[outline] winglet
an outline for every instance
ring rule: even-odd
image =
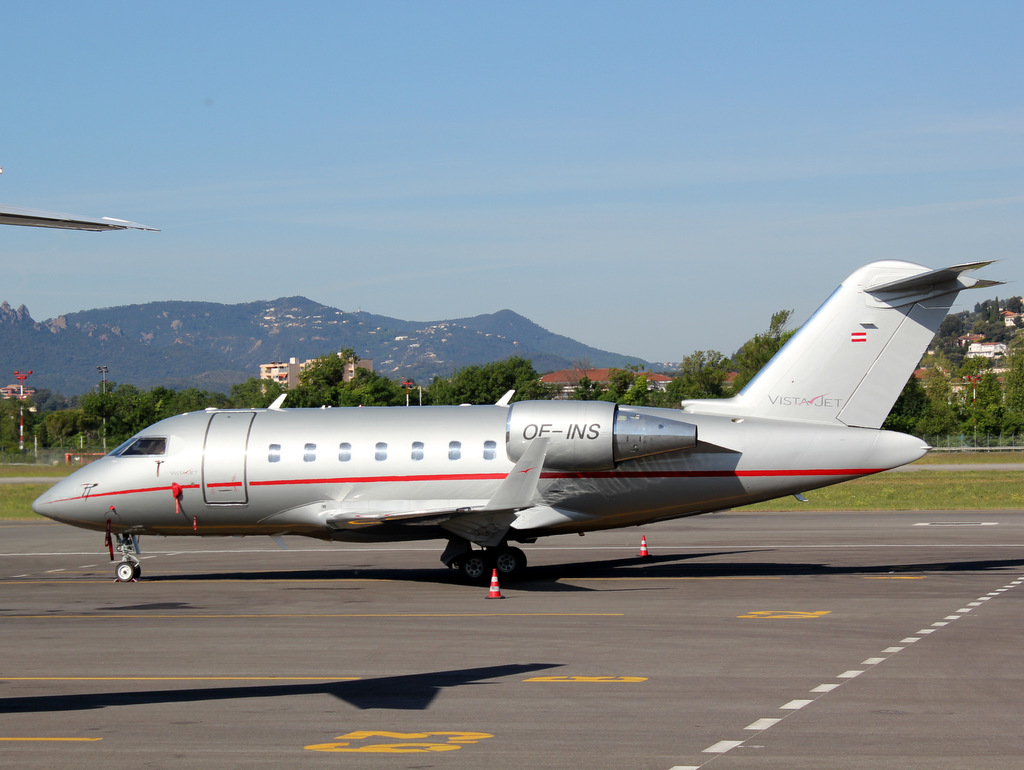
[[[513,389],[508,391],[497,401],[495,405],[500,406],[508,406],[510,402],[516,391]]]
[[[512,470],[501,483],[492,497],[484,506],[482,510],[514,510],[532,506],[535,501],[537,486],[548,447],[548,438],[534,440],[527,448]]]

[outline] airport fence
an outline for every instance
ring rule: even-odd
[[[64,466],[71,468],[79,467],[96,459],[104,454],[101,449],[70,450],[65,448],[47,448],[39,449],[26,447],[25,452],[5,450],[0,450],[0,463],[5,465]]]
[[[954,434],[935,436],[918,436],[932,447],[932,452],[1024,452],[1024,435],[1012,434]]]

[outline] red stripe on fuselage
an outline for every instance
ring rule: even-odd
[[[882,472],[888,468],[843,468],[839,469],[736,470],[673,471],[669,470],[633,471],[542,472],[541,479],[669,479],[787,477],[864,476]],[[248,483],[249,487],[294,486],[303,485],[453,481],[499,481],[506,478],[506,474],[469,474],[339,477],[310,479],[285,479],[254,481]],[[170,491],[171,486],[163,486],[91,493],[86,495],[50,501],[54,503],[95,498]],[[206,485],[210,487],[241,487],[242,481]],[[181,489],[200,489],[200,484],[183,485]]]

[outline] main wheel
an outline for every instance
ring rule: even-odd
[[[472,552],[461,559],[459,566],[460,572],[463,578],[471,582],[480,582],[486,577],[488,569],[488,563],[485,557],[479,552]]]
[[[118,582],[129,582],[136,578],[136,566],[129,562],[122,562],[116,566],[115,572]]]
[[[498,571],[499,575],[514,578],[521,576],[526,567],[526,557],[524,552],[518,548],[512,547],[499,550],[495,559],[495,567]]]

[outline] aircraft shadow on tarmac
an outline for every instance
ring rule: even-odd
[[[563,664],[535,663],[495,666],[336,682],[217,686],[173,689],[139,690],[104,693],[86,693],[0,698],[0,713],[35,713],[81,711],[121,706],[136,706],[298,696],[324,694],[332,696],[360,709],[426,710],[441,691],[457,687],[487,684],[488,680],[521,675],[558,667]]]
[[[529,567],[525,576],[517,580],[503,579],[502,584],[523,591],[588,591],[597,589],[565,582],[573,580],[627,578],[705,578],[864,575],[934,572],[986,572],[1000,570],[1017,570],[1024,566],[1024,559],[941,561],[928,562],[837,565],[817,562],[757,561],[722,561],[722,557],[774,552],[771,548],[732,551],[653,555]],[[203,574],[149,575],[146,582],[271,580],[296,582],[365,579],[441,584],[460,583],[458,572],[428,568],[364,568],[352,568],[210,573]],[[641,590],[634,587],[617,590]]]

